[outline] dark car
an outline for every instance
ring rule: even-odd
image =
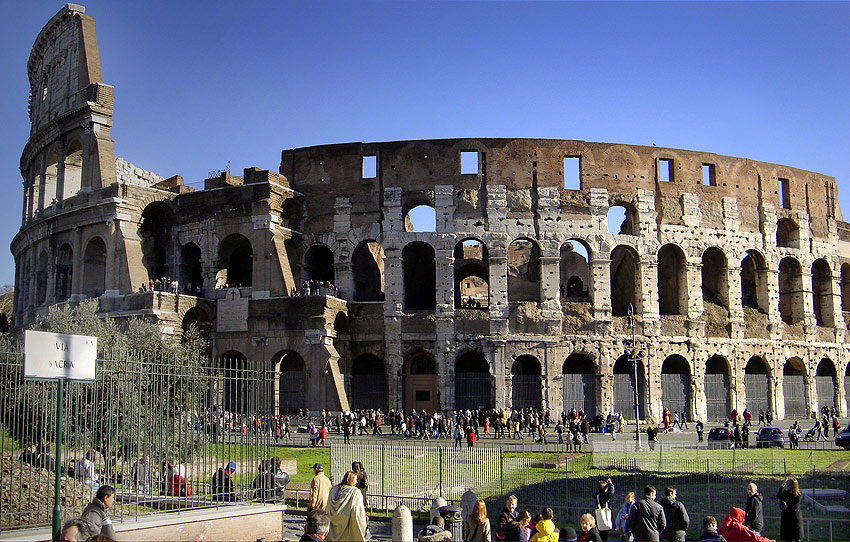
[[[760,429],[756,440],[756,446],[760,448],[771,447],[776,447],[783,448],[785,444],[784,435],[780,429],[773,427],[765,427]]]
[[[840,447],[844,448],[846,450],[850,450],[850,425],[849,425],[839,433],[835,440],[835,444]]]
[[[710,448],[728,447],[728,445],[732,437],[731,431],[728,428],[722,427],[711,428],[707,438]]]

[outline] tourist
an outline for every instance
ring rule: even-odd
[[[451,540],[452,534],[450,531],[445,530],[445,519],[439,515],[434,517],[429,525],[424,528],[418,533],[417,538],[418,542],[441,542]]]
[[[94,461],[96,457],[96,452],[93,450],[88,450],[82,459],[76,461],[75,468],[74,477],[95,490],[97,490],[99,486],[97,474],[95,472]]]
[[[364,505],[365,506],[367,502],[367,496],[366,491],[368,487],[368,479],[364,467],[360,461],[353,461],[351,467],[351,469],[357,477],[357,481],[355,485],[361,492],[363,497]]]
[[[65,522],[60,532],[58,541],[65,542],[81,542],[86,541],[93,537],[99,536],[91,533],[95,530],[91,523],[80,518],[72,518]]]
[[[326,540],[331,541],[365,541],[367,537],[367,518],[362,494],[355,486],[358,478],[354,472],[348,471],[343,476],[342,481],[331,490],[326,508],[331,517],[330,527]]]
[[[311,510],[307,515],[305,525],[305,532],[300,539],[300,542],[319,542],[325,539],[328,533],[330,525],[330,515],[325,511],[321,509]]]
[[[790,542],[802,540],[803,533],[802,528],[802,522],[801,505],[802,497],[797,480],[793,478],[788,478],[783,484],[777,493],[776,497],[779,502],[781,512],[780,519],[780,539],[786,542]]]
[[[654,486],[646,486],[644,489],[644,497],[633,504],[628,521],[628,530],[633,534],[634,540],[653,542],[658,542],[660,538],[660,533],[666,526],[666,520],[663,508],[659,504],[655,502],[656,492]]]
[[[89,533],[90,537],[97,537],[96,540],[115,540],[115,532],[107,512],[114,504],[116,496],[116,491],[112,486],[104,485],[98,488],[96,495],[90,504],[86,506],[80,518],[90,524],[92,529]]]
[[[718,530],[718,533],[730,542],[742,541],[763,542],[774,542],[757,534],[748,527],[743,524],[745,513],[743,509],[733,507],[728,515],[724,518],[723,523]]]
[[[504,530],[504,540],[520,542],[528,542],[529,538],[529,526],[531,519],[531,517],[528,511],[522,511],[517,515],[516,519],[507,525]]]
[[[517,520],[516,507],[517,509],[518,500],[515,495],[510,495],[506,500],[506,506],[501,511],[497,523],[495,533],[495,538],[498,540],[505,540],[507,536],[506,531],[509,525]]]
[[[706,516],[703,520],[703,531],[698,539],[699,541],[716,542],[727,542],[725,538],[717,532],[717,520],[712,516]]]
[[[703,422],[701,420],[697,420],[696,424],[695,425],[698,439],[697,442],[703,442],[704,426]]]
[[[633,538],[628,527],[628,519],[631,509],[635,502],[635,492],[629,492],[625,494],[624,502],[619,511],[615,521],[615,526],[622,533],[621,538],[623,541],[630,542]]]
[[[230,461],[224,467],[220,467],[211,479],[211,495],[213,500],[220,501],[236,501],[236,496],[232,476],[236,469],[236,462]]]
[[[661,535],[662,540],[674,542],[684,542],[690,523],[690,519],[686,510],[683,504],[677,500],[677,489],[669,486],[665,488],[665,496],[661,498],[658,502],[664,510],[666,522],[666,527],[662,530]]]
[[[553,510],[547,507],[541,512],[539,520],[535,522],[536,533],[530,537],[530,542],[557,542],[557,536],[555,533],[555,525],[553,521]]]
[[[614,484],[609,477],[607,480],[599,481],[596,489],[593,494],[596,508],[609,508],[608,504],[614,494],[615,490]],[[600,528],[604,528],[606,530],[597,530],[603,542],[607,542],[610,529],[610,527],[600,526]],[[596,524],[594,520],[594,529]],[[580,533],[578,537],[582,537]]]
[[[131,468],[131,481],[137,492],[144,493],[150,493],[152,482],[152,476],[150,464],[150,458],[149,454],[145,454],[135,461]]]
[[[754,482],[747,485],[747,499],[745,507],[745,517],[743,524],[751,529],[759,536],[764,528],[763,503],[763,497],[758,491],[758,487]]]
[[[174,468],[173,475],[167,480],[167,490],[166,494],[170,496],[191,497],[192,495],[191,487],[189,485],[185,476],[186,470],[185,466],[181,465],[176,465]]]
[[[559,530],[558,538],[559,542],[567,541],[568,542],[572,542],[577,541],[577,533],[572,527],[566,526]]]
[[[482,499],[478,499],[473,507],[472,511],[464,522],[463,530],[465,534],[464,539],[465,542],[491,542],[491,529],[484,501]]]
[[[603,542],[600,532],[597,530],[595,520],[593,515],[589,513],[586,513],[581,516],[579,521],[580,529],[577,533],[577,540],[582,541]]]
[[[315,463],[312,468],[314,472],[314,476],[311,481],[310,486],[310,496],[307,507],[308,512],[315,509],[325,509],[327,505],[329,493],[331,488],[331,482],[324,473],[324,469],[322,463]]]

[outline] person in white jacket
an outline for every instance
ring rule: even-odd
[[[358,478],[355,473],[347,471],[339,484],[334,486],[331,490],[326,508],[331,517],[330,529],[325,540],[330,541],[366,541],[367,523],[365,507],[362,492],[355,487]]]

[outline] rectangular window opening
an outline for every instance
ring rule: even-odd
[[[780,178],[778,180],[779,189],[780,203],[781,208],[786,209],[791,209],[790,192],[790,183],[788,179]]]
[[[702,164],[702,184],[705,186],[716,186],[716,173],[714,164]]]
[[[579,156],[566,156],[563,158],[564,184],[564,189],[571,190],[581,190],[580,173],[580,169],[581,161]]]
[[[674,180],[673,167],[673,159],[664,159],[658,158],[658,181],[663,182],[671,182]]]
[[[371,179],[377,177],[377,159],[376,155],[363,155],[362,158],[362,179]]]
[[[430,401],[430,390],[415,390],[415,401],[420,402],[426,402]]]
[[[461,165],[461,174],[479,174],[479,155],[478,151],[461,151],[460,155]]]

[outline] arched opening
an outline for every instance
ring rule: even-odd
[[[812,266],[812,288],[814,315],[818,326],[830,327],[834,327],[832,295],[832,279],[830,265],[825,259],[816,259]]]
[[[307,250],[304,259],[304,268],[305,280],[310,280],[318,282],[326,282],[331,284],[335,284],[335,279],[334,258],[333,253],[327,246],[321,245],[314,245]]]
[[[635,380],[635,366],[627,353],[618,358],[614,365],[613,371],[614,411],[623,415],[628,420],[635,420],[635,390],[637,390],[639,401],[639,419],[645,419],[646,397],[645,377],[644,366],[641,360],[637,360],[637,386]]]
[[[706,362],[705,377],[705,394],[708,420],[714,421],[727,419],[732,409],[732,405],[730,389],[730,369],[728,361],[720,355],[714,355]]]
[[[691,418],[691,382],[690,367],[687,361],[681,355],[671,355],[665,359],[662,365],[661,372],[662,403],[663,407],[668,408],[671,412],[686,413],[689,419]]]
[[[36,283],[36,304],[40,305],[45,304],[47,292],[47,278],[48,256],[46,251],[41,251],[37,261],[35,281]]]
[[[381,245],[373,240],[359,242],[352,255],[352,261],[354,288],[354,301],[385,301],[384,279],[385,254]]]
[[[758,252],[754,250],[748,250],[741,262],[741,288],[742,304],[743,308],[750,308],[766,314],[768,311],[768,299],[767,266],[763,256]]]
[[[380,409],[387,413],[387,376],[384,361],[373,354],[363,354],[354,359],[352,363],[350,393],[351,409]]]
[[[82,186],[83,160],[83,151],[81,142],[77,140],[72,141],[67,150],[64,162],[64,169],[61,199],[66,199],[78,193]]]
[[[405,246],[402,252],[404,299],[404,310],[434,310],[436,306],[436,269],[434,249],[428,244],[423,242],[412,242]]]
[[[718,305],[725,308],[729,307],[728,290],[728,270],[727,259],[723,251],[715,247],[710,247],[703,252],[701,270],[703,303]]]
[[[511,367],[512,381],[512,409],[516,410],[525,408],[542,409],[542,379],[540,362],[534,356],[525,354],[516,358]]]
[[[574,353],[567,357],[562,367],[562,382],[563,412],[573,408],[578,409],[583,408],[589,419],[593,418],[597,411],[597,399],[595,369],[593,362],[589,357],[583,354]]]
[[[142,253],[142,262],[147,270],[149,280],[155,280],[170,277],[170,270],[169,261],[171,253],[173,227],[176,223],[176,218],[174,213],[166,202],[155,202],[148,205],[142,214],[139,229]]]
[[[71,290],[73,271],[73,252],[71,246],[66,243],[61,246],[57,252],[55,276],[55,300],[62,303],[71,297]]]
[[[302,218],[304,215],[303,205],[295,197],[290,197],[283,202],[281,206],[281,227],[289,229],[300,233],[302,229]]]
[[[283,351],[273,357],[278,379],[278,406],[277,413],[282,414],[291,414],[307,407],[307,387],[306,366],[302,357],[296,351]]]
[[[672,244],[666,244],[658,251],[658,280],[659,310],[661,315],[678,315],[685,314],[688,303],[687,288],[687,276],[685,262],[685,256],[681,248]]]
[[[193,242],[189,242],[181,247],[180,272],[179,282],[182,286],[184,293],[192,295],[200,295],[203,287],[203,267],[201,261],[201,249]]]
[[[253,250],[250,241],[241,234],[231,234],[222,241],[219,247],[218,271],[216,277],[218,287],[248,287],[252,286],[253,264]]]
[[[405,215],[404,220],[404,230],[407,232],[436,232],[436,212],[433,206],[429,205],[419,205],[409,210]]]
[[[745,408],[752,412],[757,412],[761,409],[767,411],[771,409],[770,404],[770,389],[769,382],[768,367],[766,363],[761,357],[752,356],[745,367],[744,382],[746,394],[746,403]]]
[[[799,248],[799,227],[792,219],[784,218],[777,221],[776,232],[776,246],[778,247]]]
[[[628,246],[622,245],[615,247],[611,254],[610,281],[611,302],[613,316],[627,316],[630,306],[634,306],[636,313],[638,310],[637,297],[638,293],[639,275],[638,256],[634,249]]]
[[[508,302],[540,302],[540,250],[536,243],[526,238],[521,238],[514,241],[509,245],[507,257],[508,271]]]
[[[49,155],[45,167],[44,179],[44,184],[42,188],[39,204],[39,209],[45,209],[54,203],[57,197],[58,177],[58,155],[54,152]]]
[[[466,239],[456,245],[454,251],[454,274],[455,308],[478,309],[487,309],[489,302],[489,264],[487,247],[477,239]]]
[[[212,322],[207,312],[199,307],[194,307],[186,311],[181,323],[181,329],[185,332],[193,325],[197,328],[201,336],[209,347],[211,344]]]
[[[792,325],[802,322],[804,315],[804,303],[803,299],[802,270],[798,261],[792,257],[785,257],[780,261],[779,270],[779,307],[782,320],[787,324]]]
[[[565,300],[579,300],[588,298],[590,282],[589,252],[588,247],[578,240],[570,240],[561,246],[559,264],[560,287],[559,289],[560,297]]]
[[[104,293],[106,278],[106,268],[107,254],[105,242],[99,237],[94,237],[88,243],[84,252],[83,267],[82,289],[84,294],[89,297],[98,297]]]
[[[815,379],[818,402],[819,408],[828,407],[834,407],[838,413],[838,405],[836,400],[837,374],[834,363],[828,358],[823,358],[819,363],[817,367]]]
[[[493,397],[493,378],[490,372],[490,366],[483,354],[479,352],[466,352],[458,358],[455,367],[455,409],[460,410],[486,408],[491,408],[495,405]]]
[[[414,409],[419,411],[435,412],[438,406],[437,389],[437,367],[434,358],[426,352],[417,352],[410,357],[406,365],[404,375],[405,402],[404,409],[408,411]]]
[[[802,360],[798,357],[792,357],[786,361],[783,367],[783,393],[785,405],[785,419],[807,417],[808,410],[807,403],[806,367]]]
[[[608,230],[611,235],[636,235],[637,229],[637,213],[633,206],[620,203],[609,207],[607,218]]]
[[[223,383],[221,399],[221,404],[224,411],[235,413],[246,413],[250,412],[249,402],[247,364],[247,357],[239,351],[231,350],[221,355],[218,366],[223,379]]]

